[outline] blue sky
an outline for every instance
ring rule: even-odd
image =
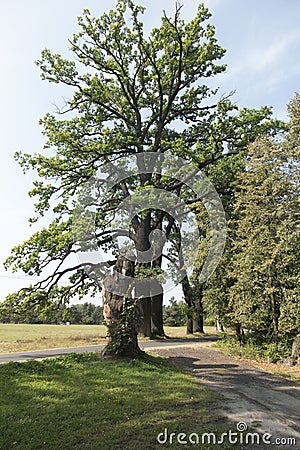
[[[67,41],[78,28],[76,18],[87,7],[95,16],[114,6],[114,1],[106,0],[26,0],[12,0],[1,4],[0,29],[0,47],[1,63],[0,80],[1,102],[0,106],[1,186],[0,204],[2,214],[0,227],[1,231],[0,259],[1,263],[9,254],[11,247],[20,243],[32,233],[27,221],[33,212],[33,200],[28,197],[27,193],[34,178],[32,174],[23,174],[13,157],[14,151],[33,152],[41,152],[43,144],[43,139],[38,121],[47,111],[54,112],[55,106],[63,103],[63,97],[68,97],[68,91],[56,85],[40,81],[39,70],[33,62],[39,58],[42,49],[46,47],[55,52],[71,57]],[[220,92],[225,93],[235,90],[234,99],[240,107],[259,107],[263,105],[273,105],[275,117],[286,118],[286,105],[300,88],[300,2],[296,0],[253,0],[249,1],[233,0],[206,0],[205,4],[213,14],[211,21],[215,26],[219,43],[228,50],[224,60],[228,65],[227,72],[214,81],[220,88]],[[144,18],[147,30],[158,25],[163,8],[171,14],[174,9],[174,0],[138,0],[147,8]],[[0,265],[0,300],[8,293],[29,283],[25,280],[6,272]],[[195,0],[182,0],[184,17],[188,20],[194,16],[199,2]]]

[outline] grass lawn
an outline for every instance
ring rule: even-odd
[[[4,450],[18,449],[23,450],[77,450],[151,450],[161,448],[171,448],[176,450],[180,448],[222,449],[233,448],[225,444],[217,445],[202,444],[198,445],[181,445],[177,443],[161,445],[157,441],[157,435],[167,428],[169,433],[197,433],[201,437],[204,432],[215,432],[219,435],[230,428],[235,429],[234,425],[230,426],[221,419],[214,410],[217,394],[209,390],[187,373],[183,373],[165,363],[162,358],[147,355],[142,359],[129,361],[125,360],[99,359],[95,353],[81,355],[71,355],[46,360],[4,364],[0,366],[0,400],[1,408],[0,435],[0,448]]]
[[[56,325],[34,324],[0,324],[0,353],[5,353],[53,348],[58,348],[77,347],[87,345],[95,345],[105,343],[106,327],[99,325]],[[188,337],[190,338],[197,337],[200,335],[191,336],[187,336],[185,327],[165,327],[166,335],[172,338]],[[205,327],[206,334],[215,334],[215,327]]]

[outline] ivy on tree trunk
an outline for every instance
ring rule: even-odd
[[[108,342],[103,352],[104,355],[109,355],[135,357],[142,352],[138,344],[137,334],[138,308],[137,302],[132,297],[131,292],[131,280],[134,276],[134,263],[125,256],[118,256],[117,261],[114,267],[113,274],[105,278],[103,290],[104,316],[108,330],[107,336]],[[118,291],[127,292],[127,295],[118,295],[116,292],[116,286]],[[128,278],[124,278],[125,274]]]

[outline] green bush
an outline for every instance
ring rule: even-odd
[[[237,356],[241,358],[258,360],[267,359],[272,362],[277,362],[278,360],[288,358],[291,353],[291,343],[283,340],[278,343],[263,342],[262,337],[249,334],[246,336],[245,343],[241,344],[235,337],[224,334],[221,340],[217,345],[224,350],[231,356]]]

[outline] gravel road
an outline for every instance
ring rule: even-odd
[[[227,356],[220,352],[210,348],[207,340],[195,343],[184,343],[169,347],[162,347],[150,348],[153,352],[169,358],[173,363],[197,377],[201,383],[220,393],[225,397],[225,402],[219,407],[228,419],[236,423],[244,423],[248,428],[253,429],[262,434],[267,433],[272,435],[271,444],[261,448],[265,448],[300,449],[300,387],[296,383],[253,367],[237,359]],[[294,442],[289,442],[289,438],[294,438]],[[282,445],[275,446],[279,441]]]

